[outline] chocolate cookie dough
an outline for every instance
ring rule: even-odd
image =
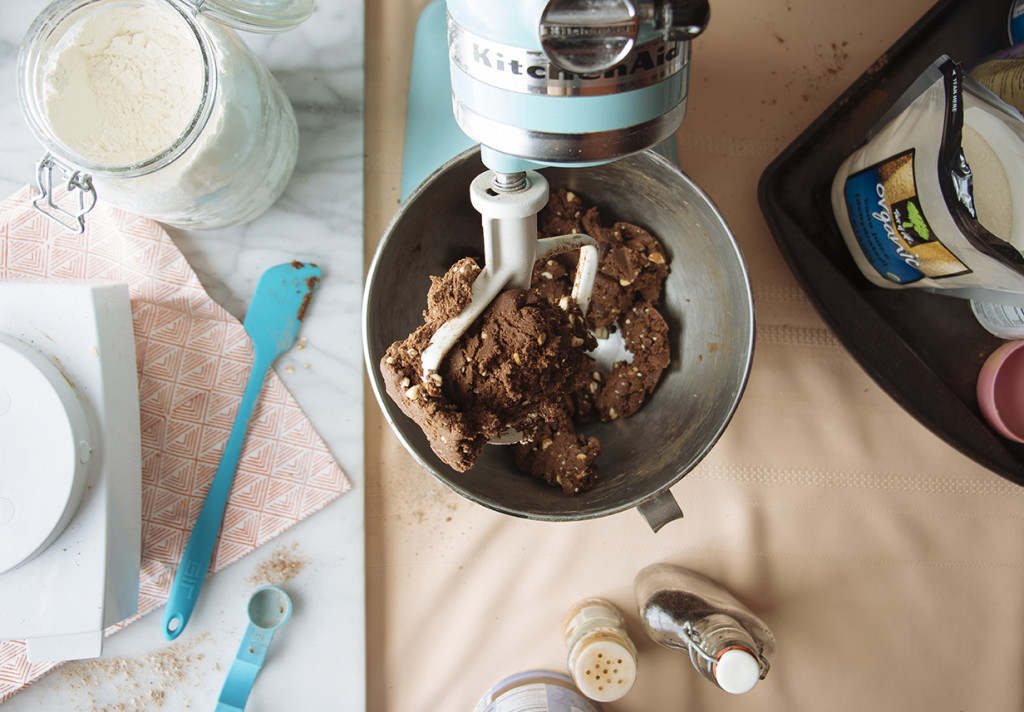
[[[575,374],[588,363],[586,352],[597,345],[574,301],[568,299],[553,303],[533,290],[509,289],[499,294],[442,361],[439,371],[424,380],[420,358],[434,332],[468,303],[472,283],[481,268],[468,257],[455,264],[443,278],[434,278],[428,296],[428,308],[424,313],[425,323],[405,340],[391,345],[380,364],[389,396],[423,429],[435,453],[455,470],[464,471],[473,465],[487,441],[514,429],[530,440],[541,424],[555,421],[565,410],[565,396]]]
[[[539,216],[539,229],[543,236],[582,232],[598,240],[601,257],[587,322],[598,339],[619,328],[632,360],[615,363],[610,374],[593,373],[594,377],[573,393],[576,422],[609,421],[634,414],[653,390],[671,359],[667,323],[658,309],[668,266],[665,250],[657,239],[641,227],[619,221],[608,227],[603,223],[598,208],[587,206],[573,193],[564,189],[552,195],[546,208]],[[567,253],[538,263],[534,271],[533,286],[553,300],[571,291],[577,254]]]
[[[591,488],[597,479],[597,459],[602,446],[597,438],[576,433],[576,424],[615,420],[635,413],[653,390],[671,359],[667,323],[657,309],[668,268],[665,252],[658,240],[640,227],[625,222],[604,226],[597,208],[586,206],[575,194],[563,189],[552,195],[538,222],[540,237],[582,232],[598,240],[601,257],[589,312],[585,318],[570,295],[578,254],[568,253],[536,263],[530,290],[512,289],[501,292],[448,354],[435,374],[423,379],[420,357],[434,332],[468,305],[479,265],[469,257],[458,262],[443,277],[432,277],[423,324],[405,340],[391,344],[380,364],[389,396],[423,429],[435,453],[448,465],[461,472],[471,468],[488,441],[517,430],[522,439],[511,448],[517,467],[571,494]],[[633,360],[615,363],[610,373],[602,374],[587,353],[614,330],[619,330]]]
[[[586,207],[577,195],[564,189],[552,195],[547,206],[539,216],[539,230],[543,237],[580,232],[591,236],[598,242],[601,258],[587,321],[600,337],[627,311],[638,301],[655,305],[659,303],[668,268],[665,251],[658,240],[640,226],[618,221],[608,228],[603,222],[597,207]],[[534,285],[551,298],[557,298],[570,292],[577,254],[567,253],[538,263],[534,272]]]

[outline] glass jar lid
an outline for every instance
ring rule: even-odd
[[[292,29],[310,17],[314,10],[315,0],[190,0],[196,9],[205,16],[220,23],[242,31],[264,33],[274,33]]]

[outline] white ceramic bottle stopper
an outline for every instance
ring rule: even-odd
[[[724,691],[735,694],[743,694],[754,688],[760,678],[760,670],[758,660],[749,650],[739,647],[735,647],[726,650],[720,654],[714,668],[714,675],[718,684]]]
[[[619,699],[632,687],[637,675],[637,650],[625,631],[623,617],[616,607],[608,601],[598,598],[588,598],[578,602],[568,611],[564,628],[564,639],[568,649],[567,662],[569,672],[578,689],[590,699],[600,702],[607,702]]]

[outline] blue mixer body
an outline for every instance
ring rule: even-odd
[[[550,0],[448,0],[448,40],[453,103],[456,121],[469,136],[484,145],[483,160],[493,170],[509,172],[539,164],[584,165],[608,161],[652,146],[676,132],[685,114],[689,67],[689,42],[666,41],[651,28],[640,25],[629,52],[606,67],[571,70],[549,57],[540,35],[541,17]]]
[[[484,163],[494,171],[510,173],[548,165],[595,165],[659,145],[674,159],[674,146],[670,140],[685,116],[689,81],[690,42],[667,40],[650,25],[639,24],[629,50],[607,67],[571,70],[550,58],[538,29],[548,0],[434,0],[423,12],[418,23],[410,85],[403,188],[403,197],[434,169],[465,148],[481,143]],[[437,110],[439,96],[452,95],[451,111]]]

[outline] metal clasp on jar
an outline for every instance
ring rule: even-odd
[[[33,198],[33,206],[38,210],[67,229],[80,234],[85,231],[85,215],[95,207],[98,198],[90,175],[72,169],[57,160],[48,152],[37,164],[37,185],[40,193]],[[53,174],[55,169],[60,171],[62,178],[67,180],[64,188],[65,194],[77,200],[77,210],[58,204],[54,189],[54,178]]]

